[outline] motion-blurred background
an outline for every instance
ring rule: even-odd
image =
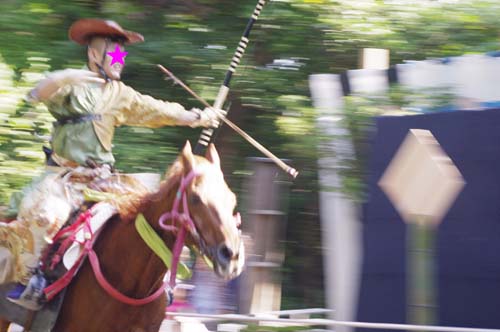
[[[493,0],[273,0],[266,5],[250,36],[250,44],[233,80],[229,99],[230,119],[278,156],[289,160],[300,173],[296,180],[281,179],[285,184],[280,194],[287,202],[279,206],[284,212],[286,224],[280,241],[284,246],[284,260],[279,265],[281,292],[281,309],[316,307],[326,307],[323,265],[323,243],[320,223],[319,190],[342,192],[358,204],[367,200],[369,141],[373,135],[374,116],[392,112],[424,112],[419,107],[425,99],[425,110],[437,110],[450,102],[450,91],[410,93],[397,85],[383,94],[350,94],[342,104],[346,122],[348,139],[354,143],[355,154],[340,171],[342,179],[340,187],[321,189],[318,180],[318,160],[331,152],[320,149],[325,140],[332,139],[318,129],[318,116],[312,103],[309,75],[322,73],[337,74],[362,67],[362,50],[366,48],[387,49],[389,65],[399,64],[408,60],[441,59],[468,54],[485,54],[498,51],[500,42],[500,1]],[[78,18],[91,17],[114,19],[127,29],[137,31],[145,35],[145,43],[129,46],[123,81],[143,93],[166,100],[179,102],[187,107],[203,107],[181,88],[165,78],[155,65],[162,64],[209,102],[214,100],[237,44],[256,2],[252,0],[38,0],[1,0],[0,9],[0,204],[6,207],[11,194],[19,190],[43,169],[44,156],[40,147],[48,144],[52,119],[43,105],[31,105],[22,100],[26,93],[47,72],[70,67],[80,68],[85,64],[86,50],[68,40],[67,29]],[[126,127],[117,129],[114,150],[118,169],[125,172],[164,172],[187,138],[194,144],[201,131],[193,129],[169,127],[155,130]],[[216,139],[226,178],[242,202],[252,189],[248,182],[256,172],[249,157],[261,157],[258,152],[225,126]],[[249,207],[239,206],[249,220]]]

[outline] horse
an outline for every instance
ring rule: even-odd
[[[186,245],[193,246],[204,252],[212,262],[214,273],[228,281],[241,273],[244,261],[243,244],[239,227],[239,214],[235,213],[236,197],[226,183],[221,169],[219,156],[214,146],[210,144],[205,157],[193,155],[189,142],[187,142],[178,158],[166,173],[166,177],[157,192],[146,195],[128,216],[116,215],[105,224],[94,246],[95,252],[99,258],[102,272],[113,287],[131,298],[143,298],[150,295],[162,285],[167,269],[165,265],[144,242],[130,220],[134,220],[138,213],[142,213],[146,220],[169,248],[173,248],[176,235],[160,226],[159,219],[166,213],[172,210],[177,190],[185,177],[193,171],[197,174],[186,187],[186,195],[189,212],[198,236],[189,233],[186,237]],[[165,292],[153,302],[139,306],[134,306],[123,303],[113,298],[99,285],[88,259],[83,264],[75,277],[68,286],[52,332],[157,332],[164,318],[168,300]],[[9,322],[0,320],[0,332],[6,332]]]

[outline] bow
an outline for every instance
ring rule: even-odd
[[[227,97],[229,90],[229,86],[232,76],[240,62],[243,55],[249,42],[249,37],[251,29],[258,18],[264,5],[265,5],[267,0],[259,0],[241,38],[225,76],[223,83],[220,88],[216,99],[213,105],[213,108],[222,110],[224,118],[227,114],[227,111],[221,109]],[[203,130],[194,149],[194,153],[198,155],[202,155],[204,151],[211,141],[214,133],[219,127],[221,122],[220,121],[218,127],[207,128]]]

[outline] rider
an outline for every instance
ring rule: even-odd
[[[125,30],[114,21],[97,19],[82,19],[73,23],[69,30],[69,38],[80,45],[87,46],[88,61],[83,69],[66,69],[51,73],[28,94],[28,101],[43,102],[55,119],[48,165],[75,169],[82,166],[94,176],[108,177],[115,161],[112,152],[112,141],[115,127],[122,125],[157,127],[169,125],[180,125],[194,127],[202,126],[207,127],[215,123],[217,116],[213,110],[186,109],[180,104],[160,100],[141,94],[120,81],[124,63],[115,59],[117,51],[124,55],[124,45],[145,41],[140,33]],[[16,220],[8,224],[0,223],[0,279],[0,283],[17,282],[17,286],[8,294],[10,300],[32,310],[40,309],[40,300],[36,295],[41,286],[39,278],[32,277],[36,270],[41,252],[47,245],[60,227],[67,221],[71,212],[82,203],[81,191],[63,182],[60,168],[51,167],[42,177],[27,190],[20,204]]]

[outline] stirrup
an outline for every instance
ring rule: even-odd
[[[17,284],[15,288],[7,293],[7,299],[12,302],[29,310],[36,311],[42,308],[46,301],[45,295],[43,291],[46,286],[47,286],[47,282],[43,275],[37,273],[31,277],[27,286],[21,284]]]

